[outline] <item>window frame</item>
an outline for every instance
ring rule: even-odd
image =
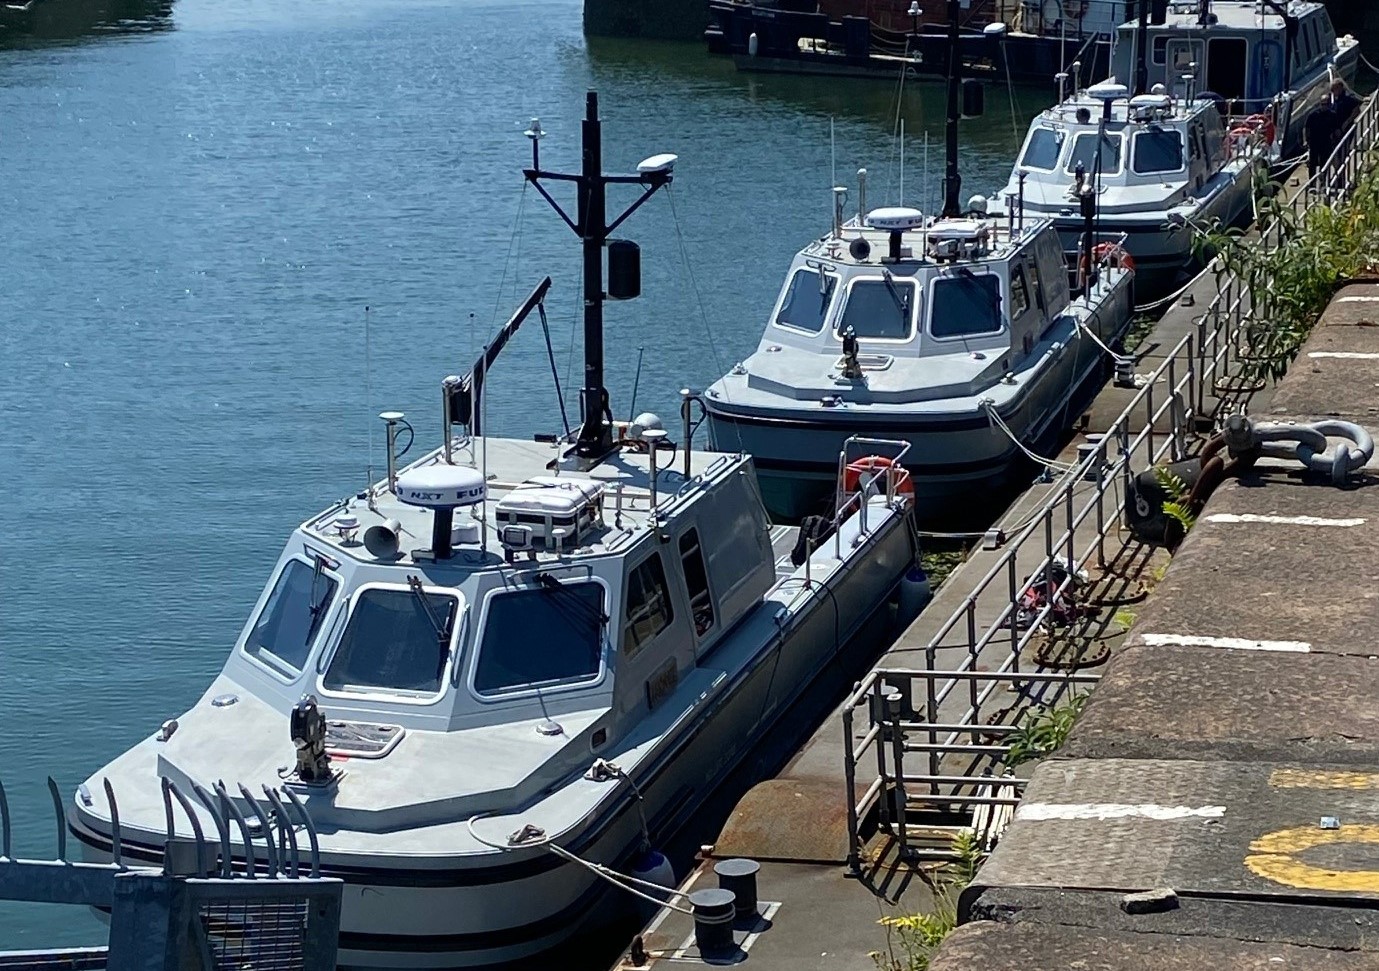
[[[480,691],[476,683],[478,663],[482,654],[482,646],[490,618],[490,609],[495,598],[509,594],[537,589],[534,580],[530,585],[516,586],[505,584],[493,587],[484,595],[474,630],[472,656],[465,666],[465,686],[469,695],[481,704],[494,704],[586,689],[600,684],[606,679],[609,668],[609,657],[611,618],[603,625],[599,647],[599,665],[594,675],[588,678],[489,691]],[[603,611],[610,614],[611,588],[605,580],[591,573],[564,578],[552,577],[559,583],[566,585],[585,583],[595,583],[603,589]]]
[[[1163,66],[1167,64],[1167,54],[1168,42],[1170,38],[1168,34],[1156,34],[1151,38],[1150,51],[1150,59],[1153,64],[1159,66]]]
[[[988,330],[967,334],[943,336],[936,335],[933,329],[934,316],[938,302],[936,297],[931,296],[926,317],[925,335],[928,339],[944,343],[965,342],[993,338],[1008,332],[1011,326],[1011,319],[1003,307],[998,316],[1001,325],[995,330]],[[1009,284],[1003,284],[1000,274],[989,270],[973,274],[977,280],[987,277],[994,278],[997,282],[997,295],[1008,302],[1010,298],[1006,292]],[[955,275],[944,275],[934,279],[930,285],[930,290],[936,295],[937,287],[963,279]]]
[[[314,571],[316,565],[304,555],[293,555],[283,561],[280,567],[274,574],[261,606],[251,617],[240,646],[240,653],[257,666],[285,684],[293,684],[312,668],[311,658],[325,635],[331,631],[330,615],[339,609],[338,589],[343,586],[343,578],[322,562],[321,573],[335,585],[330,597],[326,602],[314,633],[307,643],[302,666],[296,669],[286,660],[269,651],[254,653],[249,650],[249,644],[258,623],[263,617],[274,592],[287,571],[294,564],[300,564]],[[279,664],[264,659],[265,654]]]
[[[702,537],[697,525],[692,524],[682,532],[676,541],[676,545],[689,608],[689,619],[697,640],[701,641],[712,635],[719,626],[719,611],[713,588],[714,584],[710,575]],[[686,566],[686,559],[691,553],[697,554],[704,581],[704,591],[707,595],[711,621],[702,633],[695,622],[694,609],[695,594],[690,585],[690,573]],[[684,548],[686,541],[693,536],[693,548],[687,552]]]
[[[1043,123],[1033,127],[1021,148],[1017,168],[1038,172],[1057,172],[1068,141],[1068,130]],[[1047,168],[1029,164],[1025,159],[1031,145],[1038,131],[1044,131],[1052,133],[1058,142],[1058,148],[1051,166]]]
[[[892,275],[890,282],[894,287],[907,286],[913,290],[909,313],[909,317],[906,335],[902,337],[872,337],[857,334],[857,341],[880,344],[901,345],[911,342],[916,337],[922,290],[917,280],[910,276],[903,277]],[[853,289],[860,283],[885,285],[887,279],[883,276],[855,276],[847,281],[842,302],[837,307],[835,323],[832,333],[835,340],[842,341],[842,324]]]
[[[1119,175],[1123,170],[1126,163],[1125,141],[1124,132],[1119,130],[1102,132],[1098,130],[1078,132],[1074,134],[1072,144],[1068,149],[1068,164],[1063,168],[1066,174],[1075,174],[1076,165],[1074,157],[1078,140],[1085,137],[1115,139],[1120,143],[1120,149],[1117,153],[1117,166],[1110,170],[1103,168],[1100,174],[1102,178]],[[1090,179],[1094,170],[1089,168],[1085,174]],[[1099,146],[1096,153],[1099,157],[1101,150]]]
[[[1186,138],[1181,130],[1175,128],[1153,127],[1147,127],[1136,130],[1131,141],[1129,164],[1131,173],[1138,176],[1162,176],[1187,172],[1189,151]],[[1171,134],[1177,137],[1180,154],[1180,166],[1172,169],[1159,169],[1151,171],[1140,171],[1135,164],[1137,147],[1140,139],[1148,134],[1159,135]]]
[[[410,594],[410,588],[405,582],[401,584],[383,581],[370,581],[355,588],[345,600],[338,623],[339,630],[328,650],[322,656],[317,666],[316,687],[321,696],[346,700],[366,700],[426,706],[438,703],[453,686],[463,635],[467,629],[468,601],[458,589],[423,584],[422,590],[425,594],[447,596],[456,601],[455,614],[447,644],[447,660],[439,675],[437,692],[429,695],[409,693],[399,689],[387,689],[375,686],[361,690],[328,688],[325,683],[326,675],[335,659],[357,605],[367,591],[380,590]]]
[[[829,272],[820,267],[806,266],[797,267],[791,271],[790,278],[778,297],[771,316],[771,324],[789,332],[817,338],[829,330],[830,317],[836,313],[840,276],[836,271]],[[792,323],[782,322],[780,318],[793,287],[796,279],[800,273],[810,273],[833,281],[833,289],[821,318],[820,327],[816,330],[811,330]]]
[[[645,648],[676,623],[676,615],[669,575],[666,569],[665,560],[659,549],[655,549],[627,570],[622,605],[619,619],[620,655],[629,662],[641,654]],[[646,638],[633,647],[629,637],[632,619],[629,614],[632,577],[653,561],[658,564],[665,611],[664,623]]]

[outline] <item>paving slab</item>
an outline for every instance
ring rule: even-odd
[[[1189,938],[1212,937],[1257,943],[1280,943],[1341,951],[1367,951],[1379,953],[1379,912],[1369,909],[1290,900],[1280,903],[1250,899],[1203,897],[1185,893],[1176,895],[1176,906],[1140,914],[1126,914],[1119,892],[1048,888],[994,887],[970,894],[964,902],[965,919],[1021,925],[1037,924],[1097,930],[1114,934],[1128,933],[1166,935]]]
[[[1379,660],[1364,657],[1225,650],[1194,647],[1128,647],[1112,659],[1062,750],[1070,758],[1129,758],[1267,761],[1304,761],[1379,767]]]
[[[939,954],[929,966],[931,971],[1181,971],[1356,971],[1376,968],[1376,955],[1279,944],[1245,944],[1229,939],[1102,931],[1092,929],[1033,925],[1010,925],[982,922],[958,928],[948,938]]]
[[[1309,764],[1195,762],[1179,760],[1055,759],[1038,766],[1009,829],[974,881],[967,898],[989,887],[1081,889],[1128,893],[1171,887],[1177,894],[1279,904],[1298,903],[1355,906],[1379,912],[1379,772]]]

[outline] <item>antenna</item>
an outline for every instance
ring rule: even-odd
[[[603,317],[604,289],[604,249],[610,234],[661,188],[672,182],[676,155],[659,154],[641,161],[635,175],[606,175],[602,173],[601,134],[597,92],[589,91],[586,97],[586,115],[582,125],[582,167],[579,175],[543,170],[539,163],[539,138],[544,134],[535,123],[527,133],[532,142],[532,165],[523,174],[583,243],[584,339],[585,364],[584,383],[580,393],[582,422],[572,454],[588,468],[613,451],[612,416],[604,375]],[[609,184],[640,185],[643,193],[610,223],[607,219],[606,190]],[[576,217],[572,219],[542,184],[548,180],[574,183],[577,193]]]
[[[905,156],[905,138],[904,119],[902,118],[899,124],[899,205],[904,206],[904,178]]]
[[[834,116],[830,116],[830,141],[831,161],[830,184],[833,186],[839,185],[836,174],[836,142]]]
[[[1146,49],[1148,37],[1149,0],[1141,0],[1139,6],[1135,45],[1135,72],[1131,90],[1132,97],[1146,93],[1148,75],[1146,55]]]
[[[365,399],[365,411],[366,415],[372,410],[371,372],[370,305],[365,305],[364,313]],[[372,464],[372,460],[374,453],[374,431],[373,420],[368,420],[367,425],[368,446],[366,468],[366,490],[371,495],[374,474]]]

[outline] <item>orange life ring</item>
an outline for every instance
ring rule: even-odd
[[[875,478],[877,473],[890,470],[895,470],[891,474],[894,480],[894,492],[898,494],[914,495],[914,486],[909,471],[902,466],[898,466],[890,459],[884,456],[872,455],[851,462],[845,467],[843,481],[843,491],[847,494],[855,493],[861,488],[863,475],[867,474],[869,483]]]

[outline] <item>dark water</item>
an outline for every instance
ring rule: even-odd
[[[591,42],[581,36],[578,0],[176,0],[41,0],[34,21],[0,35],[0,467],[11,490],[0,535],[0,764],[23,855],[48,856],[56,846],[43,779],[52,774],[68,794],[77,781],[192,702],[217,670],[292,525],[365,480],[372,417],[387,407],[408,412],[424,445],[436,441],[435,382],[472,361],[485,335],[546,272],[555,277],[550,316],[565,388],[579,375],[574,336],[578,250],[570,233],[521,182],[529,117],[541,115],[547,165],[578,165],[577,122],[589,87],[603,98],[609,170],[664,150],[680,153],[673,195],[654,200],[625,226],[643,246],[644,297],[609,309],[608,372],[616,413],[626,415],[639,347],[645,350],[637,407],[673,415],[679,386],[702,387],[752,349],[791,253],[830,220],[830,118],[834,118],[839,179],[867,164],[873,205],[896,199],[895,90],[885,85],[744,76],[694,46]],[[495,431],[523,435],[557,428],[558,412],[539,329],[531,326],[508,348],[492,378],[489,417]],[[1015,143],[1005,90],[991,91],[988,118],[965,129],[965,192],[1003,184]],[[0,905],[0,948],[94,942],[102,930],[82,912]],[[910,134],[906,201],[936,196],[941,166],[936,144],[925,176],[922,132],[941,138],[940,92],[910,87],[902,109]],[[1021,96],[1019,127],[1046,98],[1035,91]]]

